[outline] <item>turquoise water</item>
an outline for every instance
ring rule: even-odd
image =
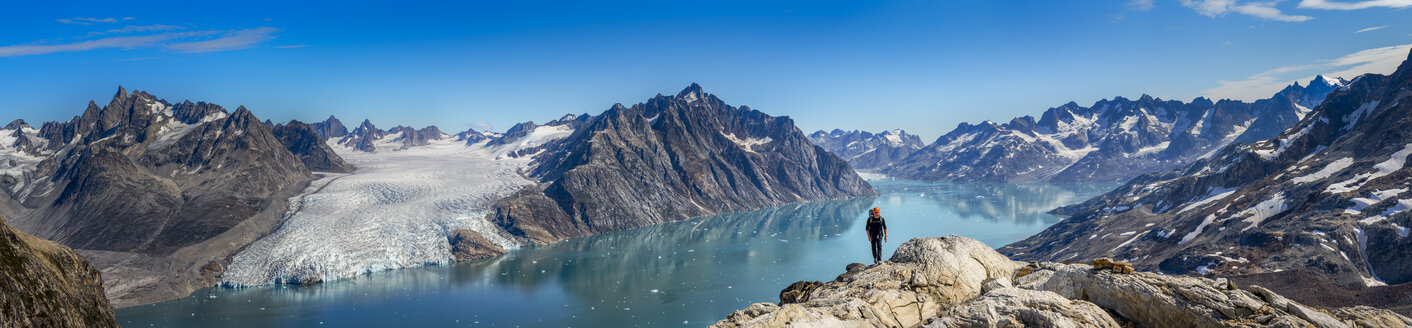
[[[908,238],[954,234],[970,236],[997,248],[1037,233],[1061,218],[1043,213],[1058,206],[1076,203],[1109,190],[1117,184],[957,184],[883,180],[872,182],[881,196],[874,198],[814,202],[701,218],[570,240],[545,247],[518,249],[500,257],[457,264],[381,272],[313,286],[269,286],[243,289],[213,288],[200,290],[184,299],[117,310],[119,323],[126,327],[382,327],[405,326],[466,327],[651,327],[708,325],[754,302],[778,302],[778,291],[798,280],[832,280],[849,263],[872,260],[862,222],[869,207],[881,207],[890,229],[885,257]]]

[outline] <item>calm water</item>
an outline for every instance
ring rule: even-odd
[[[832,280],[849,263],[871,261],[862,222],[867,208],[882,207],[892,235],[885,256],[908,238],[957,234],[973,237],[996,248],[1039,232],[1061,218],[1043,213],[1059,206],[1078,202],[1111,189],[1117,184],[951,184],[902,181],[873,181],[881,196],[874,198],[816,202],[708,217],[571,240],[546,247],[519,249],[497,258],[457,264],[382,272],[313,286],[271,286],[241,289],[215,288],[201,290],[184,299],[117,310],[119,323],[127,327],[384,327],[397,326],[480,327],[704,326],[754,302],[777,301],[779,290],[798,280]]]

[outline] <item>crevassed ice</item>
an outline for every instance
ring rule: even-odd
[[[497,200],[533,182],[517,173],[528,164],[529,158],[494,159],[494,150],[468,146],[450,139],[432,141],[430,145],[397,151],[362,152],[339,146],[332,146],[341,157],[359,168],[355,173],[327,176],[313,183],[305,193],[291,200],[291,209],[283,225],[271,234],[253,243],[233,258],[229,269],[223,276],[223,283],[232,286],[249,286],[320,279],[327,281],[377,271],[447,262],[451,259],[448,232],[457,229],[467,229],[479,232],[493,242],[510,249],[517,246],[504,232],[484,219],[485,211]]]

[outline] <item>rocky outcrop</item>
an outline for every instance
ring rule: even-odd
[[[1154,274],[1143,272],[1124,274],[1080,264],[1014,262],[976,240],[964,237],[915,238],[902,244],[889,261],[870,266],[854,265],[834,280],[814,287],[802,297],[804,302],[757,303],[727,316],[712,327],[858,326],[865,327],[1118,327],[1133,325],[1141,327],[1362,327],[1412,325],[1412,320],[1390,311],[1365,307],[1335,309],[1331,312],[1308,307],[1256,286],[1244,291],[1224,280]]]
[[[1171,170],[1205,157],[1232,143],[1255,141],[1273,137],[1302,118],[1330,92],[1346,83],[1341,80],[1329,80],[1319,76],[1307,86],[1291,85],[1270,98],[1248,103],[1230,100],[1213,101],[1199,97],[1190,102],[1164,100],[1144,95],[1138,99],[1117,98],[1101,100],[1086,108],[1072,102],[1047,110],[1038,119],[1028,116],[1016,118],[1004,124],[988,121],[974,125],[965,123],[884,171],[887,175],[919,180],[957,182],[1021,182],[1036,181],[1071,182],[1124,181],[1145,173]]]
[[[1246,275],[1295,271],[1313,274],[1337,287],[1367,287],[1412,282],[1412,239],[1408,238],[1407,227],[1412,227],[1412,178],[1406,163],[1412,150],[1412,68],[1411,60],[1390,75],[1366,74],[1332,93],[1301,121],[1272,139],[1230,146],[1209,158],[1179,170],[1142,176],[1100,197],[1056,211],[1072,216],[1036,235],[1000,249],[1018,259],[1056,261],[1100,257],[1130,260],[1139,269],[1175,274]]]
[[[831,132],[817,131],[809,135],[809,139],[816,144],[848,161],[852,168],[859,170],[875,170],[887,168],[925,146],[924,142],[918,136],[909,134],[902,130],[889,130],[874,134],[870,132],[856,130],[849,132],[836,129]]]
[[[786,203],[876,195],[872,188],[836,156],[809,142],[788,117],[775,117],[744,107],[731,107],[694,84],[675,96],[658,96],[632,107],[616,105],[597,117],[567,116],[552,126],[579,125],[569,136],[547,144],[536,158],[532,175],[541,182],[497,204],[490,220],[530,244],[541,244],[584,235],[619,230],[719,213],[762,208]],[[523,138],[543,133],[544,127],[531,129],[523,124],[506,133],[506,138],[534,130]]]
[[[56,243],[34,237],[13,229],[0,217],[0,327],[118,327],[113,310],[103,292],[103,283],[98,271],[91,266],[88,261],[72,250]]]
[[[507,253],[505,249],[495,244],[481,234],[475,231],[462,229],[458,229],[451,232],[448,238],[453,258],[458,261],[463,261],[493,257]]]
[[[354,171],[354,167],[347,163],[330,148],[312,127],[296,120],[292,120],[287,123],[274,126],[272,133],[291,153],[299,157],[302,163],[310,170],[322,172],[349,173]]]

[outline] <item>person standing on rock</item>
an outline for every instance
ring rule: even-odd
[[[882,243],[887,241],[887,228],[885,219],[880,214],[880,210],[877,206],[870,210],[870,214],[867,220],[866,227],[866,231],[868,235],[871,246],[872,253],[875,264],[880,263],[882,256]]]

